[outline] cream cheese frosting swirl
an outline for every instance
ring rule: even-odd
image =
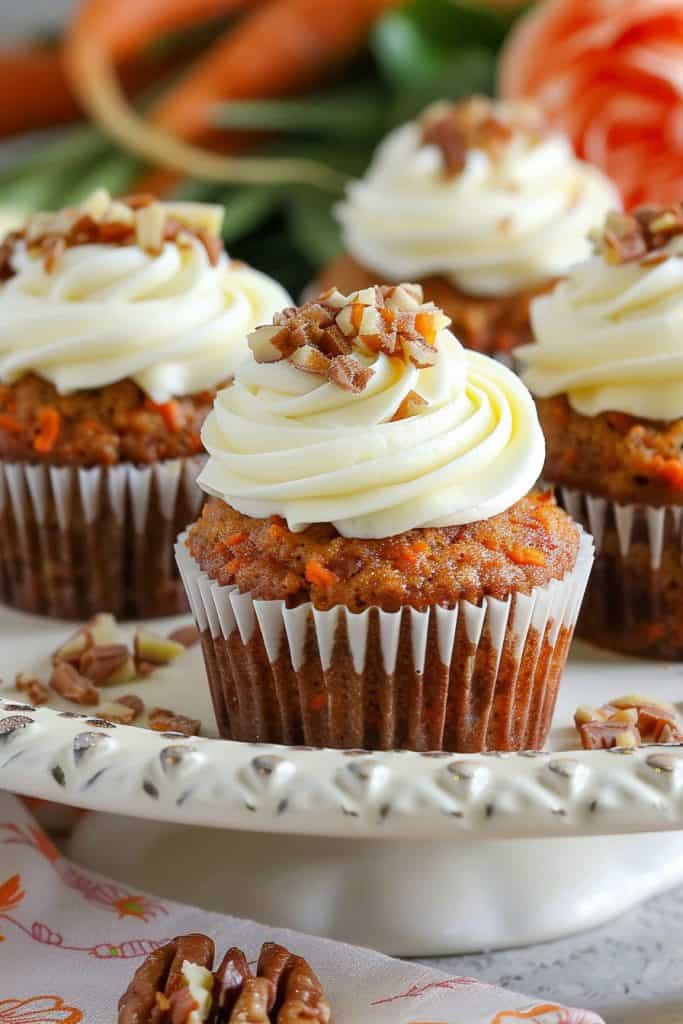
[[[250,356],[246,338],[251,329],[291,302],[283,288],[267,276],[240,263],[232,262],[223,251],[213,257],[201,238],[190,233],[149,248],[133,238],[129,244],[80,244],[64,247],[54,268],[28,237],[20,237],[14,244],[11,260],[13,275],[0,286],[0,379],[8,384],[31,371],[52,383],[60,394],[105,386],[130,377],[156,402],[163,403],[175,396],[198,393],[232,377],[239,363]],[[200,214],[189,203],[182,206],[190,220]]]
[[[331,379],[298,368],[288,360],[244,363],[238,370],[233,385],[219,393],[201,435],[210,457],[198,481],[203,489],[245,514],[259,518],[275,514],[285,518],[290,529],[300,531],[310,524],[332,522],[341,535],[362,538],[383,538],[417,527],[456,525],[488,518],[509,508],[532,488],[544,463],[544,442],[533,401],[519,378],[501,364],[479,354],[465,351],[450,331],[442,327],[434,342],[438,356],[433,366],[422,366],[379,350],[372,353],[354,342],[353,357],[373,372],[361,390],[346,390]],[[411,415],[395,419],[411,396]],[[363,305],[352,295],[350,305]]]
[[[410,122],[393,131],[379,147],[364,178],[349,185],[346,200],[337,208],[347,250],[357,261],[391,280],[414,279],[438,273],[470,295],[498,296],[537,286],[564,274],[569,267],[589,255],[588,231],[600,225],[607,211],[620,205],[617,191],[599,170],[575,158],[568,139],[561,135],[537,133],[515,125],[516,109],[514,104],[488,104],[491,116],[510,126],[510,138],[493,150],[472,142],[463,151],[462,168],[449,175],[444,153],[436,144],[425,142],[423,121]]]
[[[525,367],[524,381],[538,398],[566,394],[573,409],[587,417],[611,410],[655,420],[671,420],[683,417],[683,238],[678,236],[661,249],[656,260],[609,264],[600,252],[580,266],[550,294],[534,301],[531,315],[535,344],[517,350]]]

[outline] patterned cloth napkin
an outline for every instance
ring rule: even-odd
[[[490,986],[467,977],[451,977],[430,969],[343,944],[207,912],[147,896],[76,867],[61,856],[21,802],[9,793],[0,792],[0,1024],[115,1024],[117,1001],[144,955],[178,933],[200,931],[212,935],[219,955],[235,944],[255,960],[262,941],[274,940],[303,955],[319,974],[332,1004],[335,1024],[547,1024],[603,1024],[593,1012],[570,1009]]]

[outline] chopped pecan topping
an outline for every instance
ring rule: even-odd
[[[264,943],[255,973],[251,970],[247,957],[237,947],[228,950],[219,967],[213,972],[214,947],[210,939],[201,935],[182,936],[153,952],[137,970],[131,983],[119,1002],[118,1024],[158,1024],[162,1020],[172,1024],[187,1024],[191,1014],[199,1009],[195,994],[204,1002],[201,1018],[215,1024],[317,1024],[330,1024],[331,1008],[317,976],[305,960],[274,943]],[[201,991],[192,985],[197,977],[201,982]]]
[[[99,685],[111,685],[132,680],[135,676],[135,671],[128,647],[124,644],[118,643],[96,644],[84,651],[79,660],[79,667],[82,674],[93,682]]]
[[[604,257],[608,263],[617,264],[635,261],[639,260],[649,252],[644,231],[634,215],[611,212],[607,218],[602,240]]]
[[[82,626],[73,634],[52,655],[53,664],[59,661],[65,661],[78,666],[81,658],[85,651],[96,645],[109,645],[117,642],[117,624],[115,619],[110,613],[101,613],[96,615]]]
[[[345,296],[334,288],[299,308],[289,308],[276,315],[273,324],[257,328],[249,337],[249,344],[257,362],[265,363],[286,360],[299,369],[332,382],[344,390],[361,393],[375,373],[368,360],[380,353],[423,368],[434,365],[438,359],[437,339],[439,332],[451,321],[432,303],[424,303],[420,285],[403,284],[396,286],[376,286]]]
[[[327,375],[329,380],[343,390],[358,393],[364,390],[374,373],[373,369],[364,365],[352,355],[340,355],[331,361]]]
[[[164,638],[151,631],[138,628],[135,633],[134,644],[135,655],[137,663],[146,662],[155,665],[166,665],[185,652],[185,647],[179,642],[168,638]]]
[[[0,246],[0,282],[7,280],[15,274],[12,260],[17,243],[24,241],[30,250],[41,257],[46,273],[54,273],[58,268],[66,250],[78,246],[96,244],[119,246],[137,245],[154,255],[160,252],[165,241],[171,241],[184,248],[199,242],[205,250],[210,263],[216,266],[222,253],[220,234],[222,212],[220,207],[196,203],[160,203],[151,196],[133,196],[117,200],[112,198],[106,190],[98,189],[79,206],[52,213],[40,212],[31,215],[22,229],[7,236]]]
[[[15,686],[18,691],[26,693],[28,701],[35,707],[37,707],[47,703],[49,695],[47,689],[37,677],[27,673],[21,672],[17,674],[15,681]]]
[[[412,390],[410,390],[399,405],[392,419],[396,421],[410,417],[416,414],[428,404],[424,398],[416,392]]]
[[[0,282],[8,280],[13,277],[16,272],[13,266],[12,261],[17,240],[21,236],[16,232],[12,232],[6,236],[0,245]]]
[[[672,252],[666,249],[672,240],[683,234],[683,203],[671,206],[653,207],[640,207],[631,213],[611,212],[607,217],[603,230],[594,238],[597,250],[602,253],[606,262],[613,265],[636,262],[646,267],[656,266],[672,256]]]
[[[95,716],[100,719],[117,724],[127,725],[132,723],[136,717],[134,709],[118,701],[110,701],[98,707],[95,712]]]
[[[680,721],[673,705],[639,695],[628,695],[614,699],[600,708],[581,706],[575,711],[575,723],[585,749],[597,749],[618,746],[637,746],[641,744],[683,742],[683,725]]]
[[[540,138],[548,131],[539,110],[527,104],[501,104],[483,96],[475,96],[458,103],[440,102],[433,105],[424,112],[421,120],[422,144],[435,146],[440,150],[447,177],[455,177],[464,169],[468,151],[472,149],[484,150],[493,161],[500,160],[515,137],[521,133],[535,140]]]
[[[99,692],[90,680],[84,676],[72,665],[67,662],[57,662],[53,667],[49,685],[56,692],[65,699],[81,705],[97,705],[99,701]]]
[[[138,696],[134,694],[128,694],[121,697],[117,698],[117,703],[132,710],[133,714],[133,721],[139,717],[144,713],[145,707],[144,701]]]
[[[162,732],[175,732],[190,736],[198,736],[201,729],[201,721],[193,719],[165,708],[154,708],[149,715],[149,725],[152,730]]]
[[[168,634],[168,639],[180,644],[186,648],[190,648],[199,642],[199,629],[194,625],[187,626],[179,627]]]

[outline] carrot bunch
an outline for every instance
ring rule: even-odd
[[[278,96],[306,88],[327,75],[354,54],[378,15],[400,0],[174,0],[142,0],[113,6],[109,0],[83,0],[68,30],[64,46],[65,69],[77,101],[117,141],[149,162],[206,180],[236,182],[295,181],[334,187],[339,184],[339,173],[313,160],[297,158],[271,158],[266,160],[238,156],[244,137],[224,137],[221,153],[208,146],[217,138],[213,112],[220,101]],[[116,73],[117,64],[134,57],[159,34],[183,29],[199,19],[240,13],[241,18],[214,43],[146,119],[128,104]]]

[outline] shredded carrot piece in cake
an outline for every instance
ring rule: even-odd
[[[392,559],[396,562],[405,567],[410,567],[416,564],[419,555],[428,551],[430,546],[423,540],[418,540],[410,544],[405,544],[397,545],[392,554]]]
[[[80,421],[78,428],[80,432],[84,434],[93,433],[98,434],[106,431],[106,428],[100,420],[93,418],[88,418]]]
[[[156,403],[148,397],[145,401],[146,408],[159,413],[162,417],[167,428],[170,432],[175,433],[179,432],[185,424],[185,416],[182,408],[178,402],[173,400],[160,404]]]
[[[339,582],[339,578],[331,571],[325,567],[317,560],[311,559],[306,563],[305,570],[305,577],[307,581],[314,586],[329,587]]]
[[[40,453],[49,453],[54,447],[58,438],[61,426],[61,418],[59,412],[52,407],[44,407],[39,410],[38,418],[39,420],[39,430],[33,441],[33,446],[36,451]]]
[[[520,546],[516,546],[507,550],[508,555],[513,562],[520,565],[532,565],[541,566],[545,565],[545,556],[542,551],[532,547]]]
[[[286,529],[284,525],[281,521],[277,521],[273,520],[269,525],[269,529],[273,537],[277,539],[282,539],[286,533]]]
[[[15,434],[21,434],[23,430],[21,423],[13,416],[6,414],[0,414],[0,430]]]
[[[683,465],[678,459],[665,459],[660,456],[656,456],[653,460],[653,465],[659,478],[676,490],[683,490]]]
[[[607,422],[620,433],[626,433],[635,420],[632,416],[616,411],[608,411],[605,415]]]
[[[230,547],[238,545],[242,543],[248,539],[248,534],[245,532],[239,532],[231,534],[227,537],[224,542],[227,547]]]

